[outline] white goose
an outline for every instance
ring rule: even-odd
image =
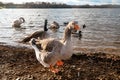
[[[22,17],[20,17],[19,20],[15,20],[12,26],[16,28],[20,28],[22,23],[26,22],[24,21],[26,20]]]
[[[71,34],[71,30],[73,29],[77,29],[78,31],[79,27],[73,20],[72,22],[70,22],[67,26],[65,30],[64,35],[63,41],[58,40],[49,38],[50,39],[38,40],[35,39],[33,37],[30,42],[32,47],[34,48],[37,60],[45,67],[50,67],[50,70],[55,73],[59,72],[58,71],[58,69],[55,69],[53,66],[57,63],[58,66],[63,65],[63,62],[60,60],[65,60],[70,58],[72,55],[72,49]],[[43,49],[39,49],[37,46],[37,43],[40,43],[42,48]]]

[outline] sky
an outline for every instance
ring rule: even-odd
[[[64,3],[72,5],[82,5],[86,4],[95,5],[108,4],[120,4],[120,0],[0,0],[0,2],[5,2],[3,3],[9,2],[16,3],[20,4],[18,3],[31,2],[38,2],[36,1],[45,2],[51,2]]]

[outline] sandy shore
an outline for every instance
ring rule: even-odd
[[[79,53],[79,55],[73,55],[71,59],[66,61],[64,61],[64,65],[62,67],[58,67],[58,69],[61,71],[57,74],[54,74],[50,72],[48,68],[44,68],[36,59],[35,57],[34,50],[33,49],[29,49],[25,47],[21,48],[18,48],[10,46],[6,46],[0,45],[0,80],[120,80],[120,56],[115,55],[111,54],[107,54],[99,52],[100,53],[86,53],[88,54],[83,53]]]

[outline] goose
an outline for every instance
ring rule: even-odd
[[[41,40],[40,40],[33,38],[31,39],[30,43],[35,52],[37,60],[45,67],[49,67],[52,72],[54,73],[58,73],[59,71],[59,70],[54,68],[55,64],[58,66],[62,66],[63,64],[62,60],[66,60],[70,58],[72,55],[72,49],[73,51],[72,47],[71,36],[71,30],[73,29],[77,29],[78,31],[79,27],[74,21],[71,21],[67,26],[64,32],[63,40],[58,40],[54,38],[49,38]],[[38,42],[40,45],[41,43],[41,49],[37,47]]]
[[[59,29],[60,26],[59,25],[56,21],[52,21],[54,22],[50,25],[49,29]]]
[[[25,22],[25,19],[22,17],[20,17],[19,20],[15,20],[12,26],[12,27],[19,28],[21,27],[21,24]]]
[[[33,38],[38,38],[39,37],[41,39],[47,38],[49,35],[47,33],[48,30],[47,25],[47,19],[45,19],[44,28],[44,30],[42,31],[37,31],[32,34],[29,36],[23,39],[23,40],[21,41],[25,43],[30,41],[32,37]]]

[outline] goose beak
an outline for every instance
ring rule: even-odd
[[[74,28],[75,30],[79,30],[81,28],[76,24],[75,23]]]

